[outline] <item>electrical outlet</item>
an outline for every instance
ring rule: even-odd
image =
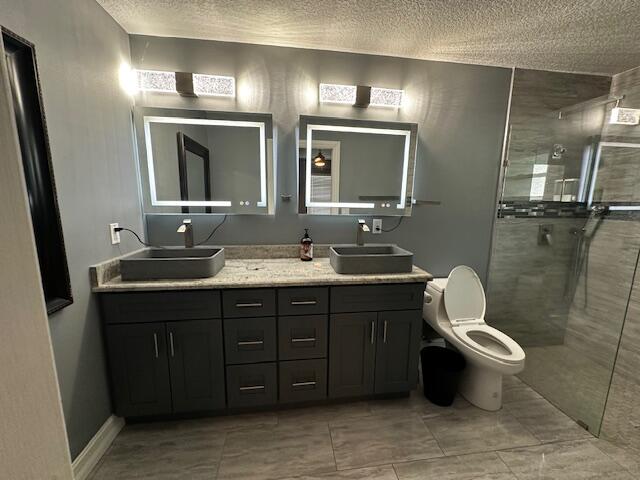
[[[113,223],[109,224],[109,230],[111,238],[111,244],[113,245],[120,244],[120,232],[115,231],[115,229],[119,227],[119,223]]]
[[[373,219],[372,226],[372,233],[375,234],[381,234],[382,232],[382,219]]]

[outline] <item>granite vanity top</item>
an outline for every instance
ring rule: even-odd
[[[304,262],[297,258],[298,245],[277,245],[275,246],[225,246],[225,267],[214,277],[197,279],[126,281],[122,281],[119,272],[119,257],[101,263],[90,267],[91,281],[93,292],[152,291],[165,290],[214,289],[325,285],[382,284],[390,283],[424,283],[434,278],[431,274],[413,265],[413,272],[394,274],[337,274],[330,265],[328,255],[328,246],[319,245],[314,248],[315,258],[310,262]]]

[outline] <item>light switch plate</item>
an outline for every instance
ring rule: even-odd
[[[115,231],[115,229],[119,227],[119,223],[113,223],[109,224],[109,230],[111,238],[111,244],[113,245],[120,244],[120,232]]]
[[[373,231],[371,232],[374,234],[381,234],[382,232],[382,219],[373,219],[372,228]]]

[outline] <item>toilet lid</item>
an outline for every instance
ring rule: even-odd
[[[521,347],[511,338],[502,332],[484,323],[475,325],[461,325],[452,327],[454,334],[467,346],[481,354],[501,361],[506,363],[515,364],[524,361],[525,357],[525,353]]]
[[[444,302],[447,313],[453,324],[455,320],[466,319],[483,319],[485,314],[486,304],[484,290],[479,278],[472,268],[465,266],[458,266],[453,269],[449,275],[444,294]]]

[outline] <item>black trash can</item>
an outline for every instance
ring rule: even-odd
[[[429,346],[421,349],[421,358],[424,392],[425,397],[433,403],[440,406],[449,406],[453,403],[457,390],[459,381],[461,374],[465,367],[466,362],[463,356],[458,352],[452,349],[438,346]]]

